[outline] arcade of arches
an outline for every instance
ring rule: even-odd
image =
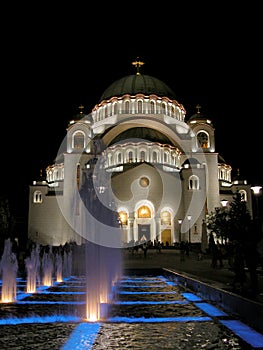
[[[172,245],[175,241],[175,235],[174,228],[171,211],[167,209],[162,210],[160,216],[154,216],[154,212],[149,205],[144,204],[139,206],[135,213],[133,218],[124,208],[118,212],[120,221],[122,226],[123,242],[138,241],[136,242],[147,241],[159,241],[165,244]]]

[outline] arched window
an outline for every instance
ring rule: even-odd
[[[142,107],[142,102],[140,99],[138,102],[138,113],[142,113],[143,108]]]
[[[210,147],[209,142],[209,136],[206,132],[202,131],[200,131],[197,135],[198,147],[205,148],[205,149]]]
[[[33,202],[36,203],[42,203],[42,195],[41,191],[35,191],[33,195]]]
[[[74,133],[73,138],[73,149],[83,149],[85,147],[85,143],[84,134],[82,131],[78,131]]]
[[[145,161],[145,157],[146,157],[145,151],[141,151],[140,154],[140,161],[144,162]]]
[[[189,181],[188,188],[191,190],[198,190],[199,188],[199,178],[195,175],[193,175],[189,177]]]
[[[120,220],[122,225],[127,225],[128,223],[128,215],[125,211],[121,211],[117,214],[119,214],[119,220]]]
[[[99,108],[99,120],[102,120],[102,116],[103,112],[102,108]]]
[[[164,163],[167,163],[168,161],[168,152],[164,152]]]
[[[158,160],[158,153],[155,151],[153,151],[152,156],[152,160],[153,162],[157,162]]]
[[[171,215],[169,211],[163,211],[161,214],[161,225],[171,225]]]
[[[162,113],[166,114],[166,104],[164,103],[163,102],[161,106],[162,110]]]
[[[150,108],[151,114],[154,114],[155,112],[155,105],[154,101],[151,101],[150,104]]]
[[[139,182],[141,186],[145,188],[146,187],[148,187],[150,182],[148,178],[144,176],[140,178]]]
[[[149,206],[144,205],[142,206],[138,209],[138,218],[151,218],[151,212],[149,208],[147,207]]]
[[[130,102],[129,101],[125,101],[125,113],[129,113],[130,111]]]
[[[53,171],[51,170],[49,170],[47,175],[48,181],[49,182],[55,181],[54,180],[53,175]]]
[[[111,106],[109,103],[106,108],[106,117],[111,116]]]
[[[58,169],[55,168],[54,171],[53,175],[54,179],[54,181],[58,180]]]
[[[128,162],[131,163],[133,162],[133,153],[134,152],[130,151],[128,153]]]
[[[241,196],[241,201],[245,201],[246,203],[247,199],[247,192],[244,190],[239,190],[239,192]]]
[[[113,106],[113,114],[116,115],[118,111],[118,107],[116,101]]]

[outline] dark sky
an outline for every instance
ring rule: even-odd
[[[27,206],[28,185],[47,165],[53,162],[61,142],[65,135],[68,122],[78,111],[78,105],[83,104],[87,114],[93,108],[106,88],[116,80],[136,71],[131,63],[138,55],[145,64],[140,71],[164,81],[177,94],[177,101],[186,107],[186,120],[195,112],[197,103],[202,106],[201,112],[212,120],[215,128],[216,149],[233,168],[233,177],[239,167],[242,176],[246,177],[251,184],[263,184],[262,157],[261,87],[262,75],[262,42],[259,15],[259,8],[228,8],[221,2],[214,2],[212,8],[199,5],[173,5],[173,9],[162,4],[154,8],[153,2],[143,8],[135,3],[122,3],[122,8],[111,3],[107,8],[92,3],[92,8],[87,4],[81,9],[70,5],[62,7],[47,6],[13,8],[7,9],[3,15],[7,24],[2,32],[1,49],[2,72],[1,85],[1,126],[2,142],[1,193],[18,194]]]

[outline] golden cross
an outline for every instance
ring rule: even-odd
[[[198,103],[196,107],[197,109],[197,114],[200,114],[200,111],[201,107]]]
[[[83,113],[84,106],[82,105],[79,106],[80,112],[80,114],[84,114]]]
[[[137,69],[136,75],[140,75],[140,74],[139,70],[141,66],[145,64],[145,63],[139,60],[139,56],[138,58],[137,56],[136,61],[132,62],[132,66],[133,64]]]

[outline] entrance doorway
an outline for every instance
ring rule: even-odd
[[[164,229],[163,231],[162,229],[161,236],[161,242],[165,244],[163,245],[169,244],[167,245],[171,245],[171,230],[169,229]]]
[[[139,242],[141,240],[147,239],[145,240],[148,241],[150,240],[150,224],[138,224],[138,238]]]

